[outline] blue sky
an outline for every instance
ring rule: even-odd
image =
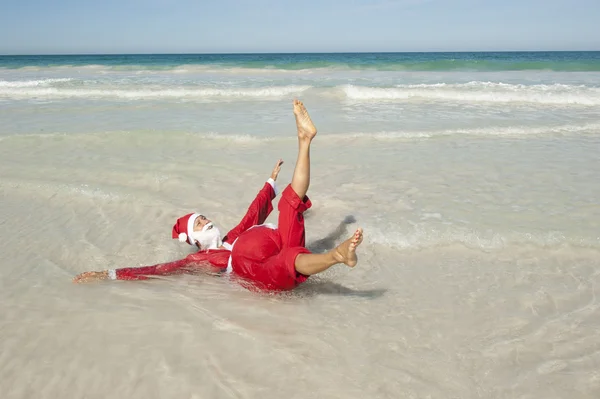
[[[97,1],[75,0],[1,0],[0,27],[0,54],[133,53],[157,53],[300,52],[393,51],[474,51],[497,50],[600,50],[600,0],[386,0],[308,0],[300,2],[268,0],[239,1],[229,0],[212,1],[190,0],[113,0]]]

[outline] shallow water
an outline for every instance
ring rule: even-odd
[[[595,72],[435,72],[319,70],[287,71],[128,71],[92,68],[0,69],[0,83],[0,247],[0,389],[3,398],[54,397],[192,397],[555,398],[597,398],[600,394],[600,318],[598,298],[600,251],[600,128],[596,100],[599,77]],[[335,267],[287,294],[259,294],[247,291],[227,277],[204,274],[166,277],[151,281],[73,285],[70,278],[82,271],[151,264],[182,258],[191,250],[170,237],[175,218],[194,210],[212,217],[223,231],[236,223],[280,156],[286,161],[278,182],[281,188],[291,179],[296,149],[290,99],[296,94],[304,100],[320,130],[312,150],[311,210],[306,215],[308,247],[317,253],[333,247],[360,225],[366,230],[357,268]],[[165,90],[183,90],[182,85],[216,86],[226,74],[246,96],[195,95],[191,98],[164,96]],[[299,93],[255,94],[283,82],[283,86],[304,85],[312,87]],[[369,99],[347,96],[350,75],[365,80],[356,93],[372,93]],[[402,81],[412,87],[389,87],[385,98],[374,89]],[[109,84],[128,97],[112,94],[93,97]],[[41,95],[30,90],[46,87],[58,90]],[[514,86],[469,84],[489,80]],[[145,90],[159,90],[160,96],[139,96]]]

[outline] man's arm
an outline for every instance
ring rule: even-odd
[[[186,267],[192,263],[189,259],[185,258],[180,260],[156,265],[130,268],[110,269],[97,272],[95,271],[85,272],[80,274],[73,279],[74,282],[79,283],[104,280],[146,280],[152,276],[178,274],[186,271]]]
[[[229,231],[223,239],[224,244],[232,245],[235,240],[245,231],[254,226],[263,224],[273,209],[272,200],[276,197],[277,193],[276,180],[280,171],[283,160],[279,159],[276,164],[272,172],[270,177],[264,185],[248,208],[246,213],[238,225]]]
[[[77,283],[102,280],[145,280],[156,276],[180,274],[202,270],[205,271],[214,271],[227,268],[230,252],[226,250],[208,250],[190,254],[185,258],[175,261],[149,266],[127,268],[111,269],[98,272],[94,271],[82,273],[72,280]]]

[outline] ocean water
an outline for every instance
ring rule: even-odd
[[[0,56],[0,249],[0,389],[3,398],[55,397],[198,398],[205,397],[292,398],[598,398],[600,394],[600,305],[597,297],[600,275],[600,52],[506,53]],[[151,281],[73,285],[70,278],[82,271],[160,263],[186,256],[192,249],[170,238],[174,219],[193,210],[205,213],[225,231],[237,222],[279,158],[286,160],[279,181],[281,188],[290,181],[297,153],[291,99],[303,99],[319,130],[312,149],[311,209],[306,216],[308,248],[316,252],[328,250],[362,226],[366,234],[356,269],[336,266],[287,294],[250,293],[226,278],[205,274],[166,277]],[[267,221],[276,222],[276,210]]]

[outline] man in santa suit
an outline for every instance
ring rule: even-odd
[[[173,227],[172,237],[198,247],[199,251],[177,261],[152,266],[117,269],[83,273],[74,278],[75,282],[110,279],[129,280],[145,279],[152,276],[180,273],[196,268],[210,266],[233,274],[253,287],[270,290],[291,290],[312,275],[319,273],[338,263],[343,263],[352,268],[357,264],[356,248],[363,240],[362,229],[358,228],[351,237],[334,249],[324,254],[312,254],[305,246],[304,212],[311,207],[311,201],[306,195],[310,181],[310,144],[318,132],[302,102],[294,100],[294,112],[297,128],[299,150],[292,181],[284,190],[278,206],[279,213],[278,226],[263,224],[272,210],[272,201],[277,194],[275,184],[282,162],[278,161],[269,180],[265,184],[249,207],[246,214],[239,224],[222,237],[213,222],[202,215],[195,213],[188,214],[178,219]]]

